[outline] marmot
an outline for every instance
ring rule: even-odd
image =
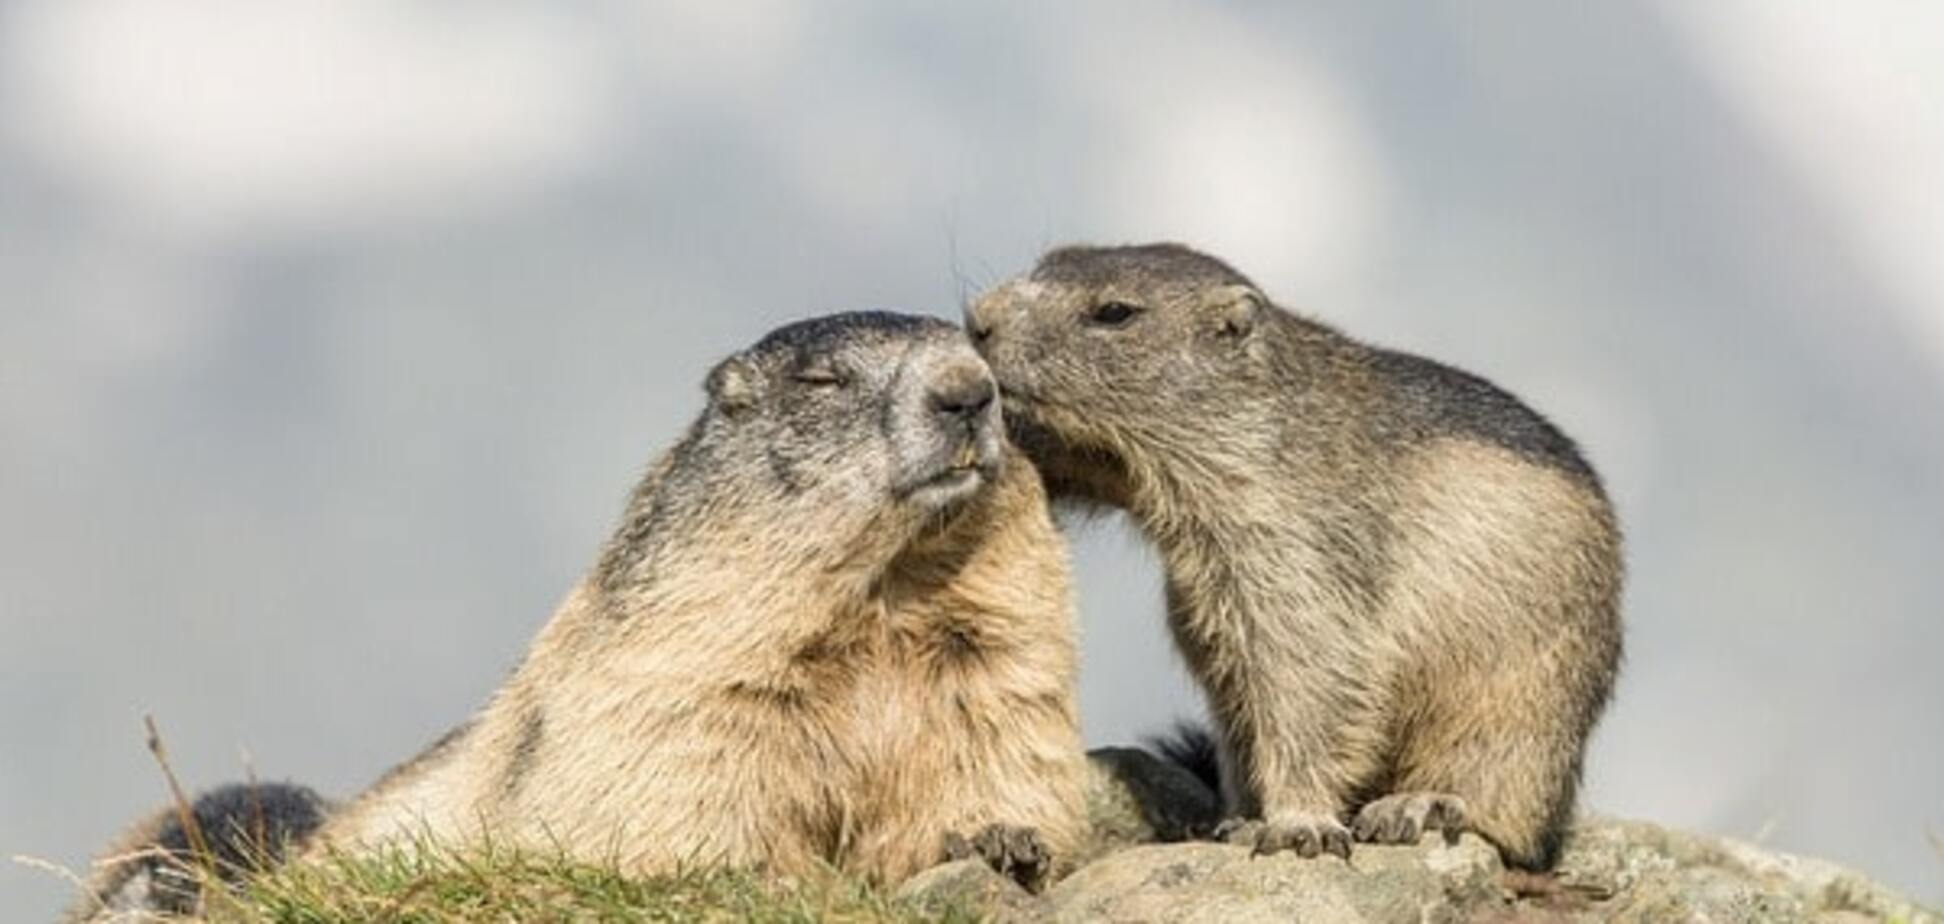
[[[829,864],[877,882],[894,882],[957,853],[976,852],[1029,883],[1047,872],[1047,856],[1070,857],[1085,836],[1085,765],[1076,712],[1073,614],[1066,551],[1033,468],[1006,441],[993,377],[959,330],[944,321],[884,313],[849,313],[786,325],[715,367],[707,377],[707,409],[635,489],[616,534],[536,638],[514,674],[475,717],[332,816],[311,843],[312,852],[421,838],[457,845],[479,838],[582,856],[642,875],[705,866],[752,867],[791,875]]]
[[[999,285],[967,309],[967,329],[997,375],[1017,441],[1039,465],[1053,495],[1125,508],[1162,554],[1171,634],[1206,694],[1220,735],[1228,835],[1261,851],[1349,852],[1350,841],[1413,842],[1425,828],[1475,828],[1519,868],[1549,869],[1572,813],[1586,739],[1607,701],[1621,657],[1621,538],[1598,476],[1570,440],[1532,409],[1480,378],[1418,356],[1376,348],[1274,306],[1251,281],[1221,261],[1178,245],[1054,249],[1027,276]]]

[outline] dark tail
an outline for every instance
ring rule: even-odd
[[[308,787],[289,783],[228,784],[206,792],[195,800],[192,813],[218,870],[238,874],[265,870],[279,863],[291,848],[304,842],[323,822],[327,806],[322,797]],[[181,831],[180,818],[174,816],[158,838],[160,846],[172,853],[192,860],[187,832]]]
[[[1220,745],[1214,733],[1205,723],[1181,720],[1167,733],[1145,737],[1142,742],[1143,746],[1164,760],[1190,772],[1213,792],[1218,794],[1222,793],[1220,762]]]
[[[247,875],[273,868],[321,826],[329,804],[310,788],[290,783],[228,784],[201,794],[189,808],[195,833],[184,826],[183,812],[167,808],[137,826],[132,838],[117,844],[109,853],[126,858],[109,869],[100,871],[90,884],[84,907],[72,910],[67,920],[85,920],[101,909],[158,911],[174,914],[195,913],[205,882],[236,883]]]

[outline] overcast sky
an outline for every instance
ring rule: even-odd
[[[1369,339],[1463,365],[1520,394],[1581,440],[1608,481],[1629,535],[1629,663],[1589,762],[1588,808],[1748,838],[1853,864],[1933,901],[1944,899],[1944,785],[1944,567],[1944,259],[1944,7],[1886,0],[1844,4],[1345,4],[1332,11],[1183,2],[1013,3],[923,14],[900,4],[391,3],[384,0],[203,0],[191,10],[130,0],[14,0],[0,5],[0,742],[0,850],[75,865],[165,792],[141,744],[140,716],[155,713],[191,786],[257,772],[347,795],[460,719],[490,692],[605,537],[634,478],[700,408],[702,371],[784,319],[865,306],[955,315],[966,292],[1023,269],[1050,243],[1181,239],[1226,256],[1286,304]],[[1090,742],[1122,743],[1199,708],[1162,630],[1156,565],[1139,539],[1109,519],[1074,529],[1084,624],[1083,704]],[[66,889],[46,872],[0,865],[0,906],[50,912]]]

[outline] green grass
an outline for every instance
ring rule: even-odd
[[[834,874],[781,883],[748,872],[706,871],[643,879],[626,877],[615,870],[558,857],[489,848],[462,853],[434,850],[396,850],[376,855],[342,856],[319,862],[294,864],[248,881],[239,895],[212,894],[207,914],[209,921],[245,924],[313,924],[384,921],[417,924],[457,922],[715,922],[748,921],[781,924],[824,921],[851,924],[979,921],[980,914],[963,906],[923,907]]]

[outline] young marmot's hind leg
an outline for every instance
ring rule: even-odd
[[[1401,559],[1412,563],[1396,583],[1411,590],[1396,597],[1398,624],[1420,635],[1415,655],[1399,673],[1394,752],[1387,793],[1435,793],[1462,798],[1469,828],[1495,843],[1510,866],[1541,871],[1551,867],[1571,817],[1585,742],[1607,699],[1619,655],[1617,536],[1594,489],[1569,477],[1461,444],[1427,453],[1414,480],[1414,531],[1396,545]]]
[[[1462,830],[1474,831],[1497,845],[1509,866],[1540,871],[1552,866],[1570,816],[1579,777],[1582,729],[1570,687],[1528,660],[1517,669],[1491,673],[1470,673],[1465,681],[1453,679],[1432,687],[1426,716],[1403,738],[1391,795],[1370,802],[1358,816],[1359,830],[1374,830],[1378,842],[1408,842],[1428,827],[1438,827],[1451,839]]]

